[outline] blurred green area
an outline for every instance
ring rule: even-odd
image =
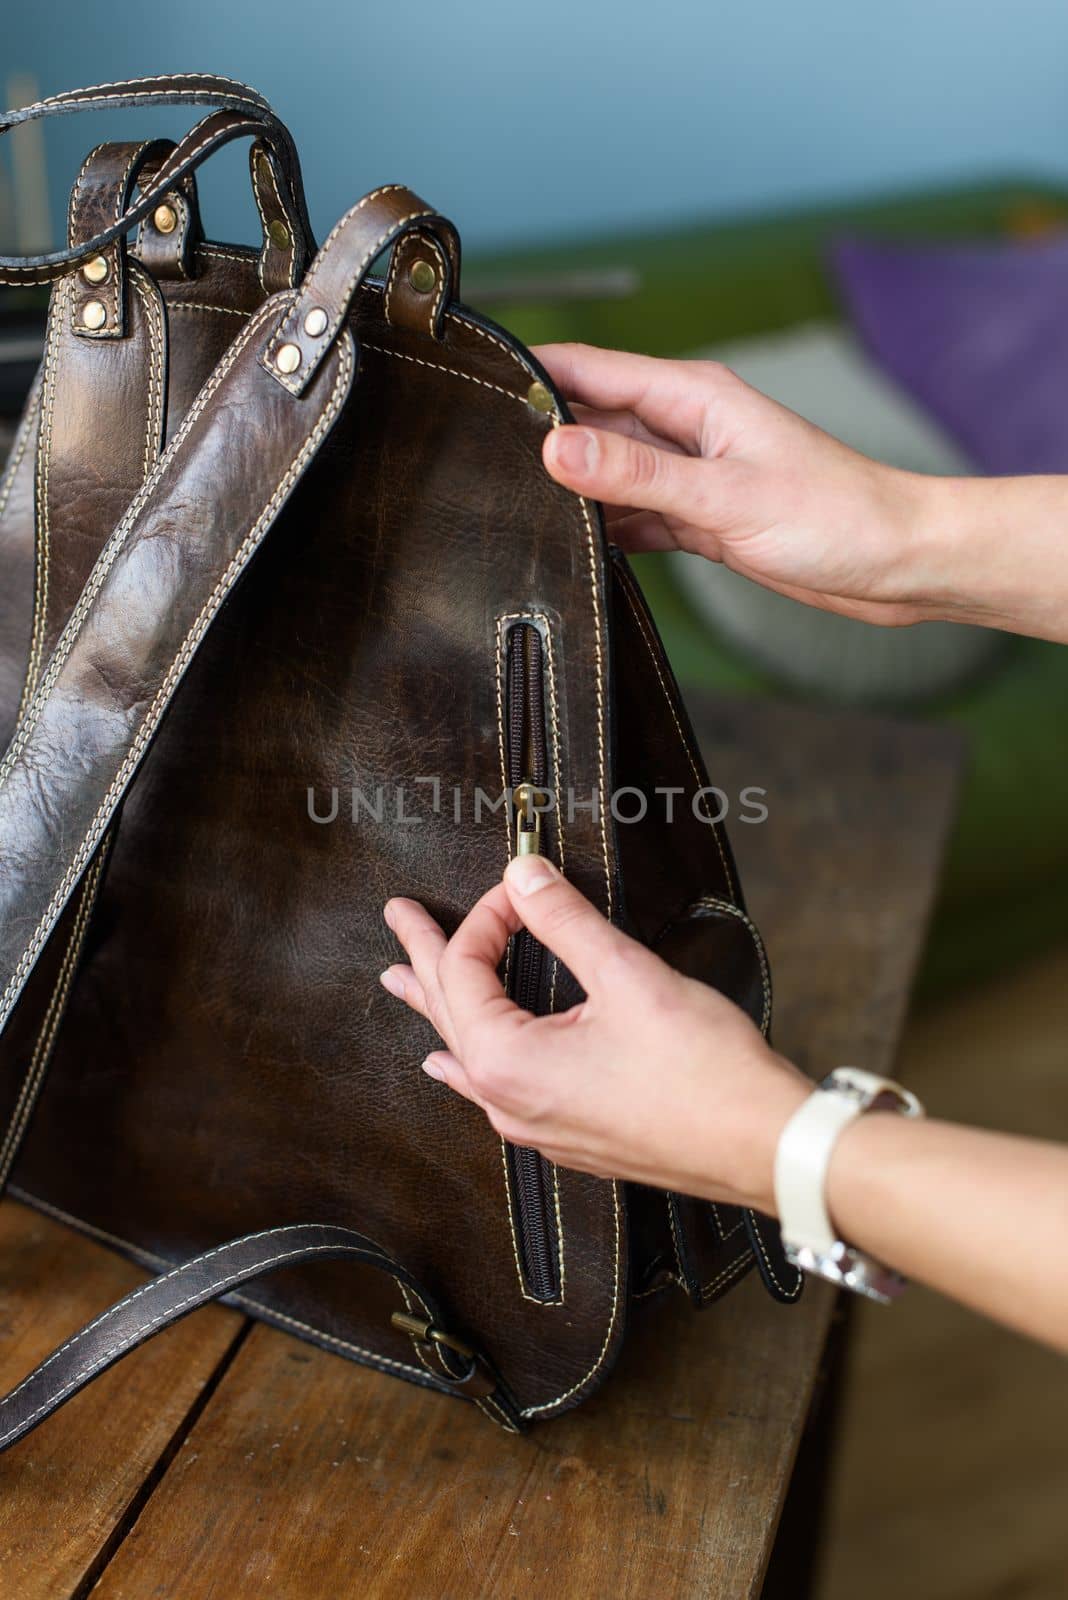
[[[476,259],[466,274],[472,304],[483,287],[491,314],[530,344],[573,339],[664,355],[841,314],[825,266],[826,244],[844,231],[911,239],[1034,237],[1068,222],[1068,193],[1022,180],[703,227],[652,237],[618,237]],[[1017,640],[986,676],[950,698],[902,709],[905,715],[941,720],[963,731],[969,743],[969,765],[919,987],[928,996],[985,976],[1042,949],[1064,934],[1068,867],[1068,842],[1062,820],[1068,811],[1068,768],[1062,730],[1068,727],[1068,650],[1039,641]],[[682,687],[698,685],[732,693],[789,695],[790,690],[750,665],[697,618],[661,557],[642,557],[636,566]],[[536,283],[560,283],[585,280],[586,291],[539,304]],[[630,278],[633,292],[595,296],[598,277],[608,284]]]

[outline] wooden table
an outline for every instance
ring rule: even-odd
[[[620,1369],[592,1403],[517,1440],[489,1427],[478,1411],[367,1371],[219,1307],[201,1311],[126,1360],[0,1460],[0,1591],[7,1600],[142,1598],[403,1596],[407,1600],[520,1596],[742,1597],[759,1595],[833,1317],[834,1295],[813,1283],[799,1308],[775,1307],[752,1280],[702,1315],[680,1303],[655,1305],[635,1317]],[[883,1072],[891,1068],[953,806],[961,747],[943,731],[766,703],[712,702],[695,707],[713,781],[733,795],[745,784],[766,788],[770,817],[762,826],[735,824],[733,836],[751,906],[766,935],[777,985],[776,1042],[814,1074],[849,1060]],[[138,1268],[9,1200],[0,1209],[0,1382],[6,1388],[85,1320],[138,1282]],[[812,1517],[812,1478],[801,1474],[794,1525]],[[803,1574],[795,1569],[783,1592],[800,1594]]]

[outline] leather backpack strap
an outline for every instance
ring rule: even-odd
[[[293,283],[300,277],[315,248],[306,206],[299,160],[291,135],[265,99],[244,85],[211,74],[186,74],[131,80],[61,94],[0,114],[0,135],[26,122],[82,111],[146,106],[211,106],[218,109],[189,132],[138,195],[112,223],[91,238],[50,253],[21,257],[0,256],[0,282],[16,286],[53,281],[98,255],[167,200],[177,184],[231,140],[247,137],[256,140],[256,161],[263,166],[266,182],[257,185],[257,200],[265,228],[264,259],[268,266],[264,281],[274,289],[284,280],[272,281],[272,255],[285,259],[285,282]],[[275,244],[267,231],[279,206],[285,219],[286,243]]]
[[[346,1259],[387,1272],[396,1280],[409,1310],[394,1313],[393,1324],[411,1337],[427,1365],[426,1385],[473,1400],[508,1431],[520,1431],[523,1423],[516,1403],[486,1358],[450,1332],[433,1298],[392,1255],[363,1234],[343,1227],[308,1224],[282,1227],[247,1236],[211,1250],[151,1280],[122,1299],[60,1346],[14,1389],[0,1400],[0,1452],[14,1444],[97,1376],[162,1329],[214,1299],[225,1296],[266,1273],[318,1260]]]
[[[0,766],[0,1030],[5,1026],[33,967],[114,815],[201,640],[336,420],[349,393],[356,365],[355,343],[345,321],[356,290],[378,254],[408,232],[424,232],[438,241],[455,271],[459,251],[452,226],[403,186],[391,185],[364,198],[333,231],[298,293],[281,294],[267,301],[230,348],[188,414],[174,439],[102,550]],[[325,317],[326,332],[309,333]]]

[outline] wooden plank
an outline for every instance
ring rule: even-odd
[[[55,1600],[87,1585],[123,1531],[145,1485],[160,1469],[244,1324],[239,1314],[214,1306],[178,1325],[107,1373],[0,1459],[0,1594],[16,1600]],[[125,1259],[9,1198],[0,1207],[0,1391],[7,1392],[61,1341],[143,1280],[145,1274]]]
[[[648,1306],[637,1314],[620,1370],[593,1402],[519,1440],[496,1431],[472,1409],[357,1368],[263,1327],[254,1329],[94,1593],[98,1600],[141,1595],[259,1597],[267,1593],[427,1597],[601,1594],[744,1597],[758,1593],[827,1330],[833,1296],[815,1283],[798,1309],[773,1306],[752,1280],[700,1317],[680,1302]],[[779,1046],[818,1074],[847,1059],[884,1071],[891,1066],[952,807],[960,745],[936,730],[749,702],[704,704],[699,721],[714,781],[733,795],[745,784],[766,788],[769,818],[761,827],[735,826],[734,839],[752,909],[765,928],[777,980]]]

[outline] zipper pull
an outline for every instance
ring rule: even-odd
[[[513,789],[513,804],[515,812],[515,856],[521,856],[541,853],[541,812],[536,808],[545,802],[545,794],[528,781],[524,781]]]

